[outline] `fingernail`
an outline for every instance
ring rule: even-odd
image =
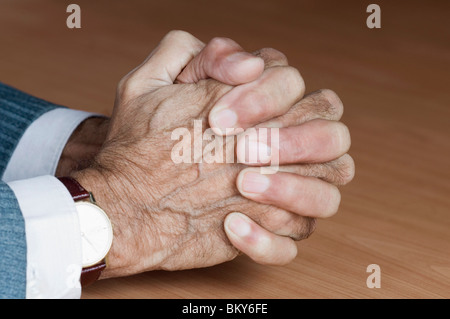
[[[238,52],[226,57],[226,59],[227,61],[233,63],[239,63],[248,60],[252,60],[258,57],[246,52]]]
[[[225,106],[219,106],[212,111],[211,116],[212,126],[216,127],[224,131],[228,128],[234,128],[237,122],[237,115],[236,113]]]
[[[230,217],[229,216],[228,225],[228,229],[232,232],[239,237],[243,237],[248,236],[251,232],[251,227],[247,220],[246,220],[237,214],[235,214]]]
[[[269,188],[270,184],[270,180],[267,176],[254,172],[250,171],[250,172],[245,173],[241,185],[244,192],[260,194],[263,193]]]

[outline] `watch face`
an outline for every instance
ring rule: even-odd
[[[88,202],[76,202],[76,206],[78,213],[81,233],[82,263],[83,268],[97,264],[105,258],[109,251],[112,244],[113,235],[111,223],[105,212],[97,206]]]

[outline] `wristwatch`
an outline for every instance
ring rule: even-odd
[[[78,216],[81,234],[82,264],[82,269],[80,281],[82,287],[86,287],[96,281],[100,276],[102,272],[107,266],[106,261],[108,253],[112,245],[113,235],[113,230],[111,222],[107,215],[96,203],[93,194],[85,189],[74,179],[70,177],[59,177],[58,179],[65,185],[74,200]]]

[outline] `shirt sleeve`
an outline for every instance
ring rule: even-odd
[[[80,298],[81,292],[80,280],[81,268],[81,238],[76,210],[74,202],[68,191],[54,176],[62,151],[73,132],[81,122],[95,114],[63,108],[57,108],[45,113],[36,119],[25,131],[13,153],[7,165],[2,178],[12,190],[16,197],[24,218],[27,250],[26,298]]]
[[[54,177],[49,175],[7,183],[15,194],[25,221],[25,230],[27,246],[27,264],[26,297],[31,299],[38,298],[80,298],[81,292],[80,280],[81,270],[81,238],[79,224],[75,204],[70,194],[62,183]]]
[[[65,146],[73,132],[81,122],[88,118],[96,115],[92,113],[63,108],[57,108],[42,115],[31,124],[25,131],[13,153],[7,165],[3,175],[2,180],[6,182],[31,178],[46,175],[54,175],[60,158]]]

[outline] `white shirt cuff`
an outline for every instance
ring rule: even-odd
[[[97,114],[63,108],[57,108],[42,115],[28,127],[15,149],[3,175],[2,180],[6,182],[26,179],[39,176],[50,175],[54,175],[56,171],[63,150],[73,132],[78,126],[82,122],[89,117],[98,116]]]
[[[82,265],[81,244],[81,238],[78,217],[74,202],[66,187],[53,176],[43,176],[35,178],[7,183],[15,193],[25,221],[25,227],[27,243],[27,281],[26,298],[80,298],[81,294],[80,278]]]

